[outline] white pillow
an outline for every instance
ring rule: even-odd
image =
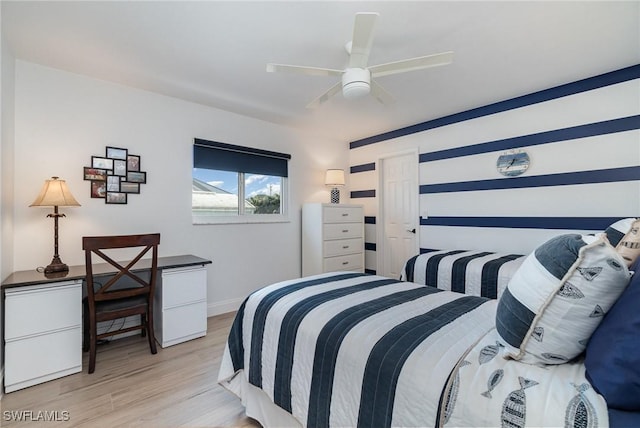
[[[570,234],[556,237],[543,244],[528,256],[512,278],[499,301],[496,318],[496,327],[505,348],[504,355],[528,363],[560,364],[568,361],[579,355],[584,350],[591,335],[604,316],[628,284],[631,275],[625,262],[611,245],[604,234],[598,236]]]

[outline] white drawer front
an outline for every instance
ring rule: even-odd
[[[80,327],[45,335],[12,341],[7,340],[5,347],[5,374],[4,379],[6,388],[10,385],[76,368],[78,372],[82,370],[82,333]]]
[[[206,302],[192,304],[170,309],[163,311],[163,323],[162,340],[164,343],[173,342],[181,338],[192,336],[197,334],[204,335],[207,329],[207,306]]]
[[[362,207],[328,207],[323,207],[324,211],[324,223],[335,223],[358,222],[363,222],[363,212]]]
[[[363,238],[363,227],[361,223],[343,223],[341,224],[325,224],[323,227],[325,240],[341,239],[350,238]]]
[[[346,270],[361,270],[363,267],[363,253],[358,253],[360,254],[355,254],[337,257],[329,257],[324,259],[324,271],[328,272]]]
[[[206,269],[203,267],[188,269],[172,269],[163,271],[162,278],[162,305],[164,309],[195,302],[207,300],[207,286]]]
[[[19,291],[7,290],[5,304],[5,339],[10,340],[14,338],[49,332],[76,326],[82,326],[82,292],[81,283],[68,283],[70,284],[43,288],[39,287],[22,287]]]
[[[354,238],[352,239],[346,239],[338,240],[324,241],[324,255],[328,257],[337,256],[356,253],[361,253],[363,250],[363,238]]]

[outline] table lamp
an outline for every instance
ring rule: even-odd
[[[50,179],[46,180],[39,194],[30,207],[39,206],[54,207],[54,212],[47,215],[47,217],[54,217],[54,253],[52,261],[45,269],[43,273],[48,274],[64,272],[68,272],[68,266],[61,261],[58,251],[58,218],[66,215],[58,212],[58,206],[80,206],[67,187],[66,182],[54,176]]]
[[[329,186],[333,186],[331,190],[331,203],[338,204],[340,201],[340,192],[337,186],[345,186],[345,181],[344,170],[340,169],[328,169],[326,172],[325,185]]]

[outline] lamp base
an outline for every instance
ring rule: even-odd
[[[334,204],[339,204],[340,202],[340,192],[338,188],[337,187],[333,187],[335,188],[332,188],[330,193],[331,195],[331,203]]]
[[[56,273],[63,272],[69,272],[69,266],[62,262],[59,256],[55,255],[52,260],[52,261],[49,265],[45,267],[44,272],[46,274]]]

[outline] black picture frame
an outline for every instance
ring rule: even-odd
[[[105,202],[107,204],[127,204],[127,193],[119,192],[111,192],[107,191],[106,193]]]
[[[137,172],[140,171],[140,156],[136,155],[128,155],[127,158],[127,171],[133,171]]]
[[[106,146],[105,151],[105,156],[91,156],[91,166],[84,166],[83,173],[84,180],[90,181],[90,192],[91,198],[100,198],[105,200],[105,203],[112,204],[127,204],[129,194],[140,194],[141,184],[147,184],[147,178],[146,172],[140,170],[141,156],[134,154],[130,154],[127,148],[116,147],[112,146]]]
[[[124,148],[115,147],[107,146],[106,149],[106,157],[112,159],[117,159],[126,161],[127,159],[128,153],[128,149]]]
[[[120,184],[120,191],[124,193],[135,194],[139,194],[140,192],[140,183],[134,183],[125,181],[121,181]]]
[[[118,176],[126,177],[127,175],[127,162],[126,160],[114,159],[113,162],[113,175]]]
[[[146,182],[146,172],[137,171],[131,171],[127,173],[127,177],[126,181],[128,182],[145,184]]]
[[[108,172],[106,169],[88,167],[84,167],[84,180],[93,181],[106,181],[106,179]]]
[[[99,198],[104,199],[106,195],[106,181],[91,181],[90,194],[91,198]]]
[[[97,156],[92,156],[91,167],[93,168],[100,169],[104,169],[108,171],[113,170],[113,159]]]
[[[107,175],[106,186],[106,191],[109,192],[121,192],[120,185],[120,176],[113,175],[109,175],[108,177]]]

